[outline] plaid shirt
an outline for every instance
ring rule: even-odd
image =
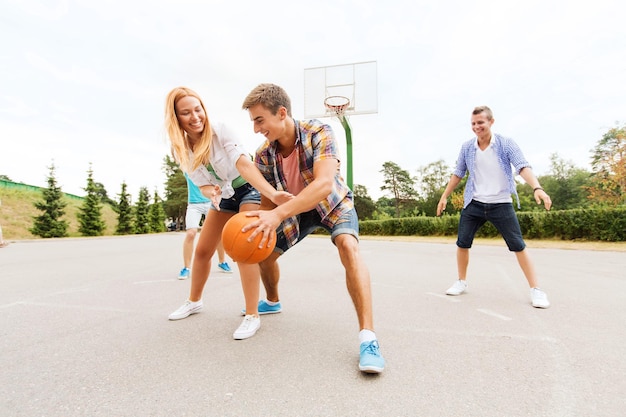
[[[327,159],[335,159],[339,162],[338,147],[334,134],[330,126],[316,120],[300,121],[294,120],[296,133],[295,145],[297,150],[300,170],[305,187],[314,180],[313,170],[315,161],[319,161]],[[352,196],[348,187],[343,180],[338,166],[334,181],[333,189],[329,196],[319,202],[315,208],[321,218],[322,224],[332,228],[343,214],[354,208]],[[256,150],[255,163],[267,181],[280,192],[288,189],[282,166],[282,158],[278,158],[277,141],[266,142]],[[280,226],[291,248],[296,243],[299,237],[298,219],[294,216],[283,221]]]
[[[530,167],[518,145],[512,139],[504,137],[498,134],[493,134],[492,139],[492,146],[498,156],[500,166],[506,176],[510,193],[516,196],[518,208],[520,207],[519,197],[517,193],[511,164],[515,169],[516,176],[524,167]],[[453,174],[460,178],[464,178],[469,170],[469,175],[464,192],[464,209],[471,202],[475,191],[475,179],[476,147],[477,137],[463,143]]]

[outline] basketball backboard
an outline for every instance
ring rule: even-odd
[[[349,99],[350,103],[346,110],[345,115],[371,114],[378,112],[377,85],[377,61],[372,61],[355,63],[311,68],[304,69],[304,118],[316,118],[331,117],[336,114],[325,107],[324,100],[330,96],[342,96]]]

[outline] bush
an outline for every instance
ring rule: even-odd
[[[626,241],[626,207],[618,208],[586,209],[565,210],[549,212],[543,211],[521,212],[516,213],[525,239],[556,239],[569,240],[580,239],[613,242]],[[424,216],[382,220],[369,220],[360,222],[360,231],[361,235],[414,236],[443,236],[456,235],[460,214],[429,217]],[[495,237],[499,234],[493,225],[488,222],[477,232],[476,237]]]

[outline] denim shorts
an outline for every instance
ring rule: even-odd
[[[233,190],[236,192],[233,196],[227,199],[222,199],[219,205],[220,211],[232,213],[238,213],[242,204],[256,204],[260,205],[261,199],[261,194],[253,186],[247,183]],[[215,210],[214,206],[211,204],[211,210]]]
[[[462,210],[458,230],[458,239],[456,243],[459,248],[469,249],[472,245],[475,234],[485,222],[490,221],[495,227],[504,239],[510,251],[517,252],[523,251],[526,245],[523,239],[518,219],[513,208],[512,203],[496,203],[492,204],[479,202],[473,199],[468,206]]]
[[[331,233],[331,241],[334,243],[335,238],[341,234],[349,234],[353,236],[358,240],[359,232],[359,225],[356,210],[352,209],[342,215],[334,225],[330,227],[322,223],[319,213],[315,209],[296,216],[298,220],[299,228],[299,236],[296,244],[312,232],[321,227]],[[282,254],[288,250],[288,243],[281,227],[277,231],[277,242],[274,251]]]

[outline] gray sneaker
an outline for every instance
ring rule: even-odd
[[[530,294],[532,302],[532,306],[536,308],[550,308],[550,303],[545,292],[539,288],[530,288]]]
[[[446,292],[447,295],[457,296],[465,292],[467,288],[467,284],[465,280],[457,280]]]

